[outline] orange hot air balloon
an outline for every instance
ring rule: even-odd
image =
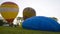
[[[28,7],[24,9],[23,12],[23,18],[24,20],[31,17],[36,16],[36,11],[32,8]]]
[[[10,24],[12,23],[14,19],[17,15],[19,11],[18,5],[12,2],[5,2],[1,4],[1,14],[4,19]]]

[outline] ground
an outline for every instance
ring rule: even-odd
[[[60,34],[60,32],[54,32],[42,31],[34,30],[30,30],[24,29],[20,27],[8,27],[0,26],[0,34]]]

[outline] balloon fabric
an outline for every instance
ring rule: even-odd
[[[58,24],[58,22],[51,18],[42,16],[36,16],[29,18],[25,20],[22,24],[22,27],[26,29],[38,30],[45,31],[56,31],[56,32],[60,31],[60,24]]]
[[[23,18],[24,20],[31,17],[36,16],[36,12],[33,8],[29,7],[28,7],[24,9],[23,12]]]
[[[11,24],[18,14],[19,10],[19,8],[17,4],[13,2],[3,2],[1,5],[1,16],[10,24]]]

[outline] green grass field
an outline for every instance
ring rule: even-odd
[[[30,30],[24,29],[20,27],[6,27],[0,26],[0,34],[60,34],[60,32],[54,32],[42,31],[34,30]]]

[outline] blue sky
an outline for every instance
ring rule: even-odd
[[[28,7],[32,7],[34,10],[35,8],[35,10],[37,14],[37,16],[45,16],[50,17],[54,17],[58,18],[58,19],[60,23],[60,0],[0,0],[0,5],[4,2],[10,1],[16,3],[19,7],[19,13],[17,17],[20,16],[22,17],[22,13],[24,9],[24,8]]]

